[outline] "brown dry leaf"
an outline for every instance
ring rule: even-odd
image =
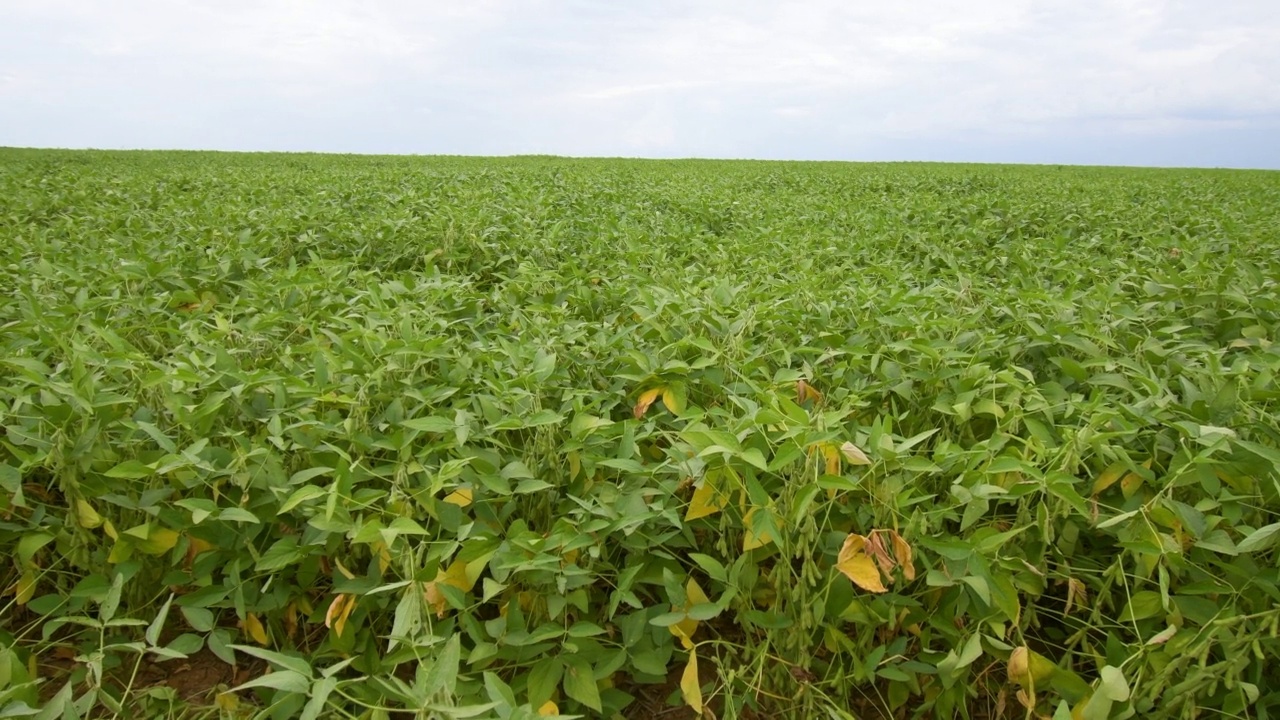
[[[803,404],[810,400],[817,402],[821,402],[823,394],[802,378],[796,382],[796,390],[797,404]]]
[[[872,530],[866,540],[865,550],[875,561],[885,577],[892,578],[892,572],[896,565],[896,561],[891,557],[882,540],[883,531]]]
[[[633,410],[633,414],[636,419],[642,418],[649,408],[663,392],[665,388],[658,387],[649,389],[641,394]]]
[[[844,574],[856,585],[867,591],[878,593],[883,593],[889,591],[883,584],[875,563],[865,552],[867,538],[860,535],[850,534],[846,539],[838,556],[837,569]]]
[[[1081,608],[1086,607],[1088,600],[1088,594],[1087,589],[1083,582],[1073,578],[1068,578],[1068,587],[1066,605],[1064,609],[1064,614],[1069,614],[1072,608],[1078,604]]]
[[[443,619],[447,606],[447,602],[445,596],[440,591],[436,581],[430,581],[424,584],[424,598],[426,602],[435,612],[438,618]]]

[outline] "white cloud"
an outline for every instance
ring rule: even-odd
[[[1280,147],[1258,139],[1280,130],[1280,4],[1270,0],[916,0],[904,3],[852,3],[842,0],[615,3],[598,0],[482,0],[468,3],[322,0],[139,0],[109,4],[89,0],[11,0],[0,33],[0,144],[196,147],[401,152],[617,154],[861,158],[904,147],[904,157],[1107,161],[1084,151],[1111,152],[1116,162],[1178,163],[1170,136],[1216,148],[1224,164],[1280,164]],[[1122,153],[1098,138],[1128,137]],[[986,156],[965,155],[980,144]]]

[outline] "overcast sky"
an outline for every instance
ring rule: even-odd
[[[929,160],[1261,167],[1280,168],[1280,0],[684,0],[450,0],[216,0],[0,0],[0,145],[120,148],[169,148],[455,154],[526,154],[882,160]]]

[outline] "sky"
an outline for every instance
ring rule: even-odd
[[[312,151],[365,153],[946,161],[1280,168],[1280,0],[563,0],[216,0],[0,0],[0,146]]]

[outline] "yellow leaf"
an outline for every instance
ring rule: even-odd
[[[354,595],[344,593],[336,595],[325,615],[325,626],[334,630],[336,635],[342,636],[348,618],[356,606],[356,599]]]
[[[1124,474],[1127,466],[1122,462],[1116,462],[1111,465],[1102,472],[1095,481],[1091,491],[1091,495],[1097,495],[1116,483]]]
[[[145,540],[135,540],[134,545],[141,552],[155,556],[162,555],[172,549],[178,543],[179,535],[176,531],[167,528],[153,527]]]
[[[438,618],[443,618],[447,605],[446,599],[439,589],[436,581],[428,581],[424,587],[424,597],[428,605],[435,611]]]
[[[838,556],[837,569],[849,578],[853,583],[867,591],[878,593],[888,592],[882,583],[880,574],[873,559],[865,553],[866,538],[856,534],[850,534],[846,539]]]
[[[298,628],[298,624],[297,620],[298,610],[296,601],[291,601],[286,606],[283,620],[286,633],[289,637],[295,636]]]
[[[703,714],[703,702],[701,692],[696,654],[691,651],[685,668],[682,674],[680,685],[682,695],[687,705],[698,715]]]
[[[671,387],[663,389],[662,398],[663,405],[672,413],[678,415],[684,411],[682,396],[676,394]]]
[[[237,695],[231,692],[221,692],[216,695],[215,699],[215,703],[218,708],[224,712],[234,715],[239,706],[239,699]]]
[[[89,503],[83,499],[76,499],[76,512],[78,523],[81,527],[88,529],[96,528],[103,524],[103,519]]]
[[[839,475],[841,467],[840,464],[840,451],[833,443],[825,443],[821,446],[821,450],[826,462],[826,474],[831,475]]]
[[[355,574],[346,568],[338,558],[334,558],[334,563],[337,569],[343,574],[346,579],[351,580],[355,579]]]
[[[656,387],[648,390],[641,394],[633,410],[633,414],[636,419],[641,418],[653,403],[665,390],[661,387]]]
[[[744,530],[743,547],[743,551],[749,551],[767,545],[775,540],[767,531],[757,535],[751,528],[751,521],[758,508],[753,507],[746,514],[743,519]]]
[[[444,502],[454,504],[460,507],[467,507],[473,502],[473,491],[469,488],[459,488],[444,498]]]
[[[263,625],[254,613],[248,613],[243,623],[243,628],[248,635],[256,642],[261,645],[265,646],[269,644],[269,639]]]
[[[118,540],[118,534],[112,523],[108,520],[104,520],[103,529],[104,533],[113,541]]]
[[[391,562],[391,555],[388,546],[383,542],[379,541],[371,544],[371,550],[376,552],[379,564],[380,572],[385,573]]]
[[[670,633],[674,636],[680,639],[682,646],[687,649],[691,649],[694,647],[693,636],[696,631],[699,622],[686,616],[684,619],[668,627]]]
[[[36,578],[31,570],[27,569],[18,580],[16,590],[16,602],[19,606],[24,605],[32,599],[37,585]]]
[[[548,700],[539,707],[537,712],[538,716],[555,716],[559,714],[558,706],[553,701]]]
[[[693,649],[693,637],[699,624],[697,620],[686,616],[683,620],[669,627],[669,631],[681,640],[682,645],[687,649]],[[686,585],[686,603],[684,607],[677,610],[687,612],[695,605],[711,603],[709,598],[693,578],[689,578]]]
[[[916,576],[913,563],[913,552],[911,546],[896,532],[892,532],[892,539],[893,553],[903,570],[904,576],[908,581],[914,580]]]
[[[686,592],[688,607],[691,608],[695,605],[702,604],[707,604],[711,602],[708,597],[695,580],[691,577],[687,582],[686,587]]]
[[[1013,649],[1008,662],[1007,671],[1009,679],[1022,687],[1032,687],[1043,683],[1050,678],[1057,669],[1055,663],[1025,646]]]
[[[870,465],[871,461],[865,453],[851,442],[845,442],[840,447],[841,453],[848,462],[852,465]]]
[[[1120,482],[1122,494],[1125,499],[1131,498],[1144,483],[1142,476],[1136,473],[1129,473]]]
[[[710,478],[706,477],[703,481],[702,485],[694,490],[685,518],[686,522],[709,516],[721,510],[722,506],[718,501],[720,500]]]

